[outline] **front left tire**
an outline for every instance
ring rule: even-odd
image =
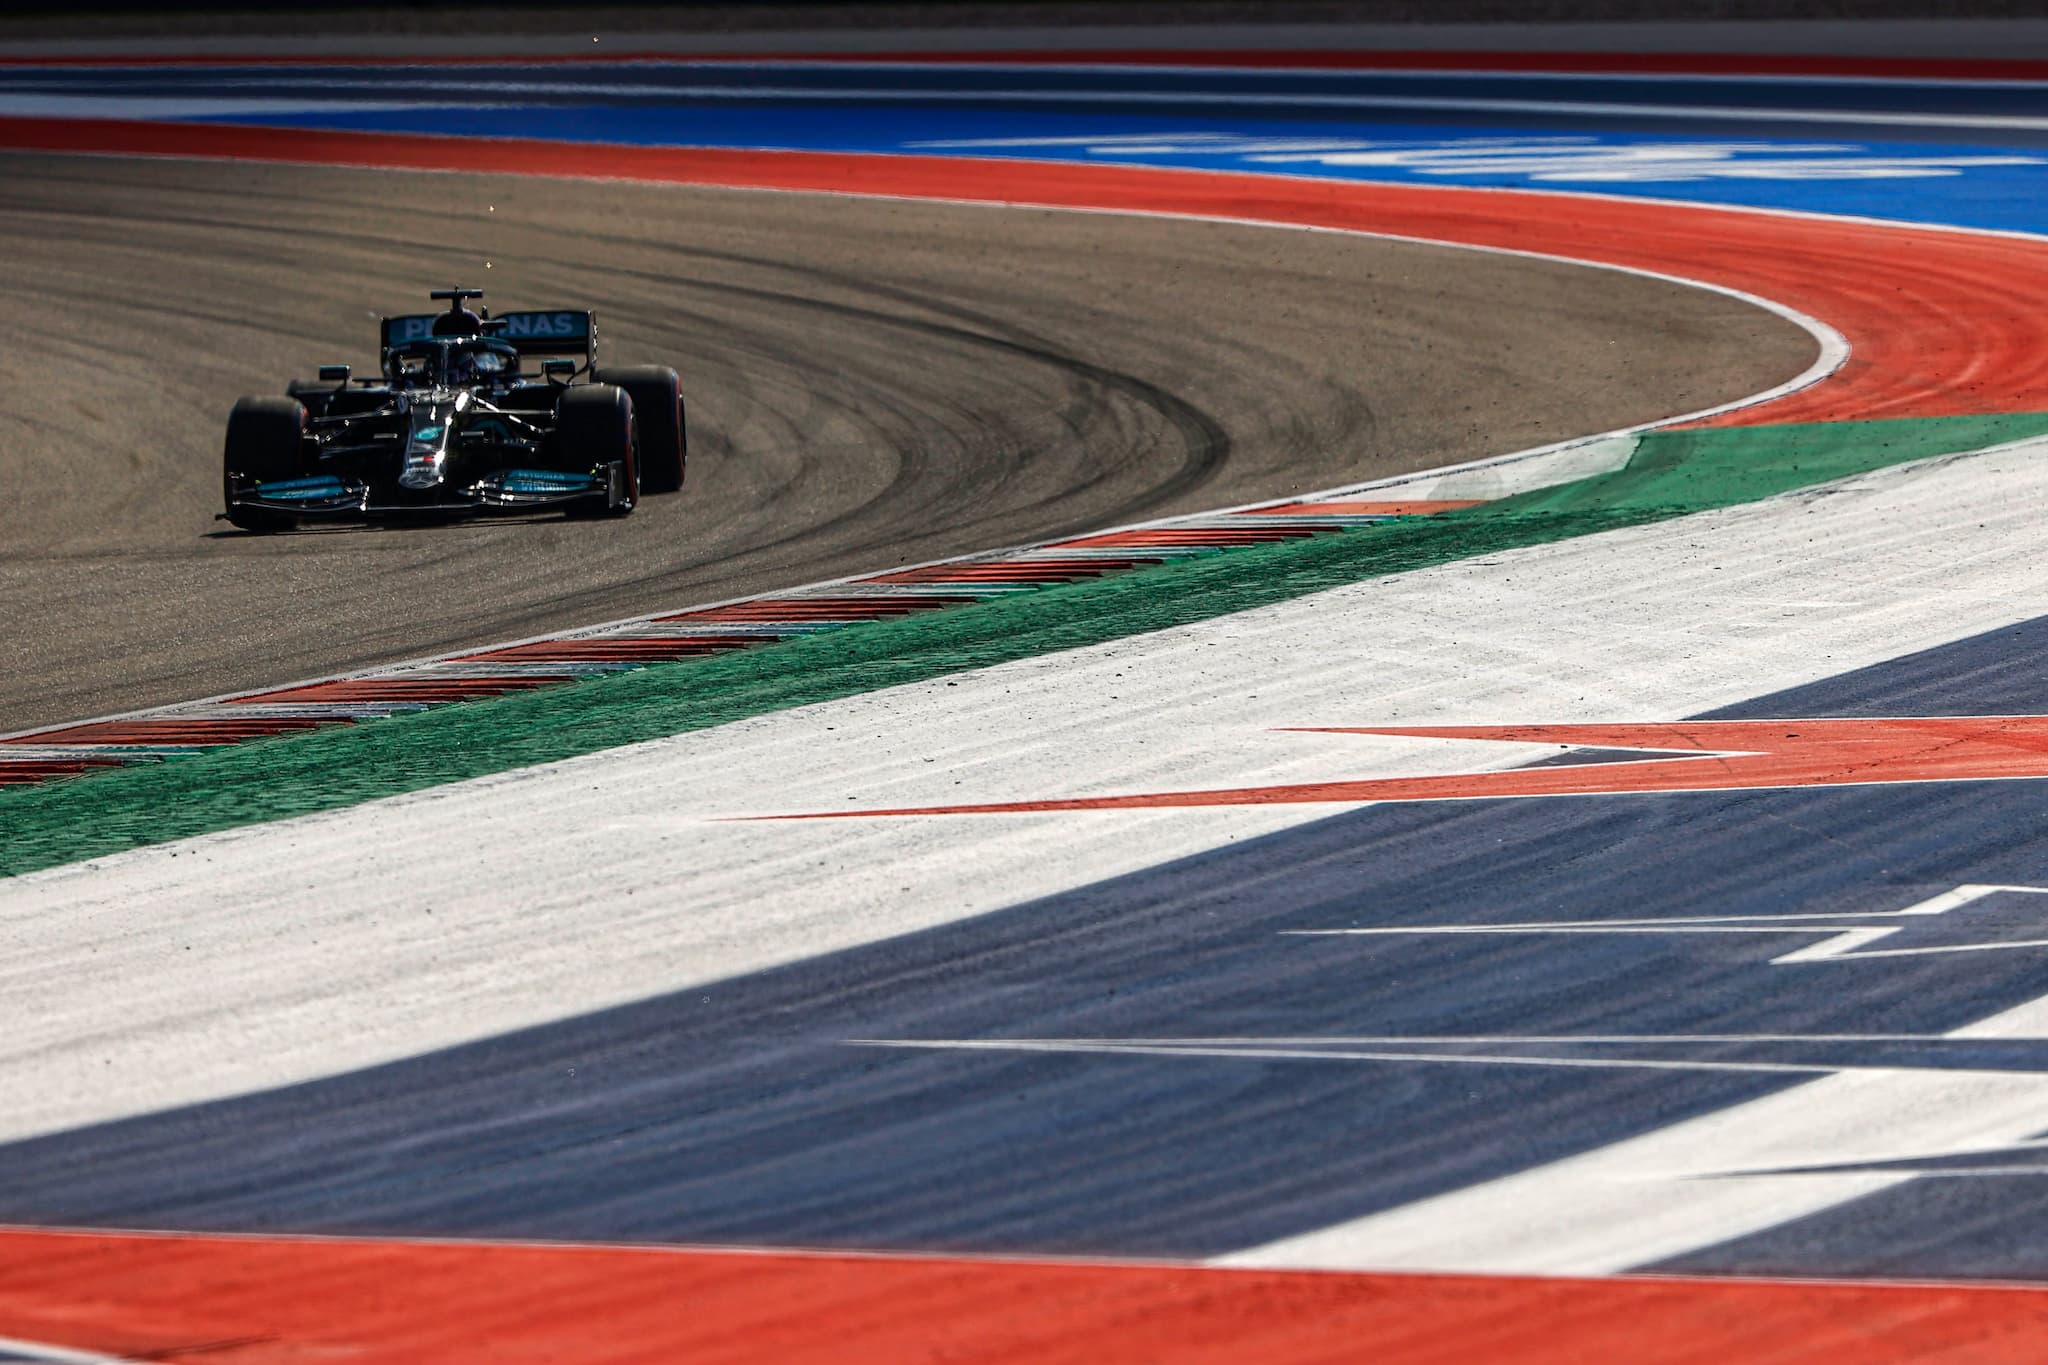
[[[617,462],[623,470],[622,488],[613,489],[601,514],[619,517],[631,513],[640,496],[641,484],[634,435],[634,415],[631,400],[623,389],[609,384],[596,384],[565,390],[557,406],[553,444],[558,458],[568,467],[588,469]]]
[[[296,525],[294,517],[271,509],[238,506],[232,501],[238,480],[260,483],[292,478],[302,472],[307,411],[295,398],[245,397],[237,401],[229,417],[223,452],[223,495],[229,522],[243,530],[267,533]]]

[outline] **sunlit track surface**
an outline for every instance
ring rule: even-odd
[[[885,203],[481,177],[400,177],[353,171],[13,158],[0,188],[0,224],[23,279],[0,303],[9,330],[53,337],[44,380],[10,391],[0,465],[7,482],[0,603],[16,651],[0,681],[0,731],[331,674],[335,671],[1178,513],[1272,498],[1653,418],[1753,391],[1805,365],[1811,343],[1793,328],[1745,305],[1650,281],[1424,248],[1323,237],[1276,243],[1261,230]],[[238,393],[272,391],[324,361],[364,362],[377,317],[456,277],[484,282],[503,303],[560,301],[596,307],[605,359],[672,363],[683,372],[692,448],[688,487],[617,524],[501,524],[258,539],[216,532],[222,417]]]

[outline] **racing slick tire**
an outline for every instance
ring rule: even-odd
[[[671,368],[655,366],[610,367],[594,375],[596,382],[623,388],[632,402],[639,440],[638,451],[642,492],[652,495],[679,491],[684,482],[687,447],[684,410],[677,373]]]
[[[553,446],[560,461],[586,469],[617,461],[624,469],[623,491],[609,496],[604,507],[571,511],[570,515],[624,516],[632,511],[640,493],[639,465],[635,450],[633,406],[625,390],[607,383],[567,389],[558,402]]]
[[[223,493],[228,521],[242,530],[264,532],[289,528],[297,523],[290,514],[264,508],[238,507],[232,501],[237,476],[260,483],[293,477],[301,472],[303,443],[307,419],[306,408],[294,398],[244,397],[236,402],[228,421],[223,454]]]

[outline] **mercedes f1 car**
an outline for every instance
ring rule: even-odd
[[[651,366],[597,369],[595,316],[588,311],[471,312],[466,305],[483,291],[457,287],[429,294],[448,305],[444,312],[383,318],[379,377],[353,379],[348,365],[321,366],[316,381],[292,381],[285,397],[243,397],[228,417],[223,464],[225,519],[245,531],[274,531],[312,522],[561,510],[572,516],[619,516],[631,512],[642,495],[677,491],[683,483],[686,447],[683,407],[675,370]]]

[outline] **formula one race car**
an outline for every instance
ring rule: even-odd
[[[683,482],[686,447],[683,409],[675,370],[650,365],[597,370],[594,315],[587,311],[472,313],[465,305],[483,291],[458,287],[429,294],[448,305],[445,312],[384,318],[381,326],[381,377],[351,379],[347,365],[321,366],[317,382],[292,381],[285,397],[244,397],[236,403],[227,425],[223,471],[226,520],[247,531],[272,531],[314,521],[522,513],[554,508],[573,516],[625,516],[643,495],[676,491]],[[528,357],[543,357],[537,377],[524,370]]]

